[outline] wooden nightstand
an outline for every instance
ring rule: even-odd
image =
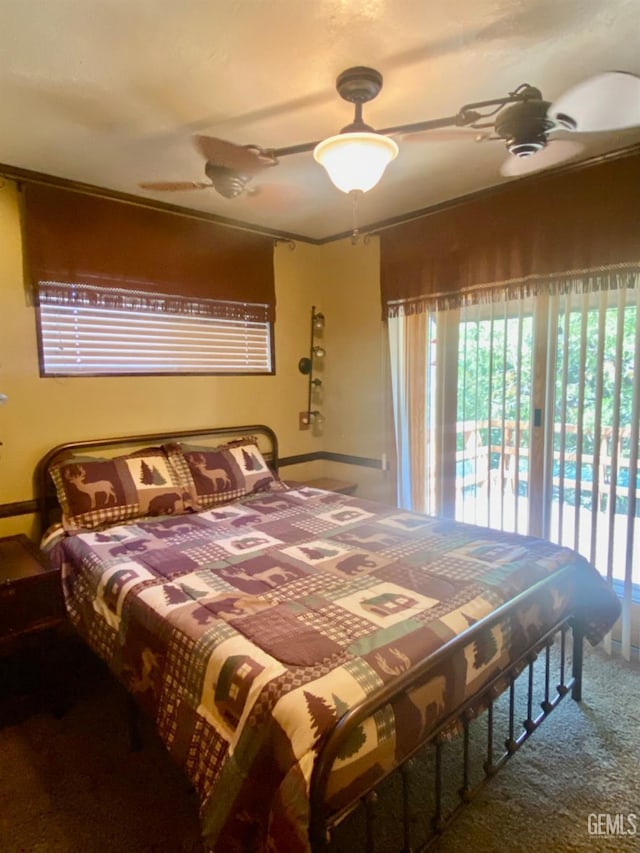
[[[54,570],[48,566],[46,558],[25,535],[0,538],[0,651],[4,645],[34,633],[60,625],[64,620],[65,614],[59,570]]]
[[[348,495],[354,495],[358,484],[334,478],[318,478],[309,481],[305,481],[303,485],[328,491],[332,491]]]
[[[33,712],[46,708],[58,716],[62,713],[64,700],[61,692],[59,651],[54,632],[66,621],[59,571],[49,568],[46,558],[25,535],[0,538],[0,725],[16,721]]]

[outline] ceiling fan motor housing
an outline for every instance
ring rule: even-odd
[[[340,133],[372,133],[376,131],[362,120],[362,105],[374,99],[379,93],[383,84],[382,74],[375,69],[362,66],[356,66],[345,70],[338,77],[336,81],[336,88],[341,97],[355,106],[355,114],[352,122],[341,129]]]
[[[212,183],[217,192],[224,197],[231,199],[238,197],[244,191],[252,176],[234,171],[228,167],[219,165],[208,161],[205,165],[205,173]]]
[[[336,89],[342,98],[352,103],[365,103],[375,98],[381,90],[383,82],[382,74],[374,69],[360,66],[347,69],[340,74],[336,81]]]
[[[532,155],[543,149],[547,144],[547,134],[556,124],[546,115],[551,103],[542,100],[541,96],[536,98],[528,99],[505,108],[499,115],[495,122],[495,130],[498,135],[505,140],[506,146],[510,153],[519,157],[524,157]]]

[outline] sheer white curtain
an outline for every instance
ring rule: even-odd
[[[397,498],[399,507],[424,512],[433,512],[435,507],[431,487],[431,470],[433,466],[433,431],[430,424],[431,408],[428,401],[434,387],[432,377],[434,318],[429,310],[388,318],[388,333],[391,367],[391,384],[396,442],[397,482]]]

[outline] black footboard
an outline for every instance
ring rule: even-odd
[[[395,699],[426,682],[434,670],[448,655],[452,655],[536,597],[547,586],[557,585],[561,572],[540,582],[484,618],[375,695],[347,711],[323,740],[313,772],[310,789],[310,843],[313,851],[339,849],[340,824],[344,821],[361,820],[362,849],[368,851],[412,850],[426,849],[470,799],[525,742],[569,691],[575,700],[581,699],[583,636],[582,626],[574,614],[567,614],[540,637],[503,672],[486,682],[478,692],[442,721],[417,744],[405,761],[371,789],[363,792],[357,801],[337,812],[331,812],[327,805],[327,789],[333,764],[349,736],[363,721]],[[392,842],[378,831],[376,820],[384,796],[385,809],[391,809],[397,836]],[[454,725],[462,734],[452,740],[449,733]],[[480,705],[487,710],[478,718],[475,709]],[[419,796],[412,793],[412,783],[417,780]],[[452,770],[450,752],[455,753],[456,769]]]

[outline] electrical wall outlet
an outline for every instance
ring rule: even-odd
[[[388,458],[386,453],[381,454],[381,470],[383,471],[387,471],[388,469]]]

